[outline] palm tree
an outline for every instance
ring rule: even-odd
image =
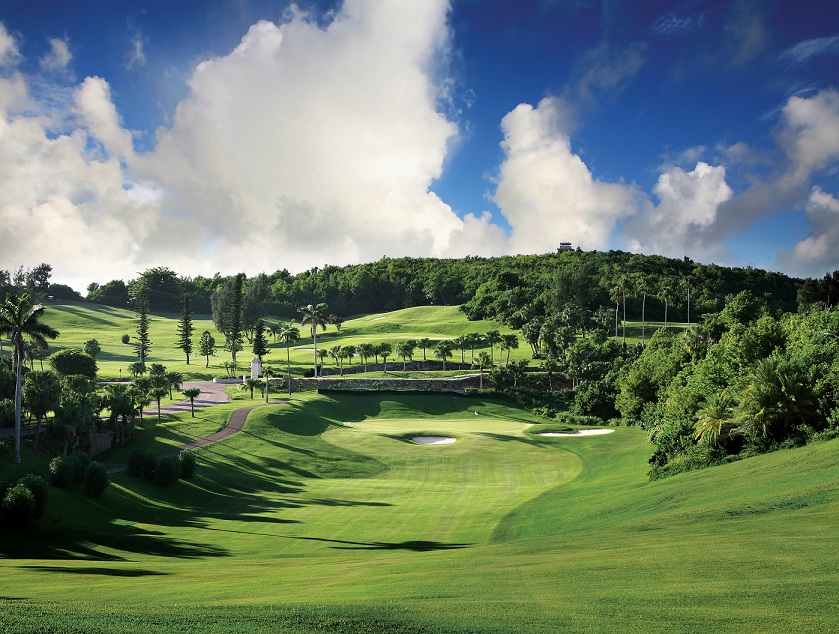
[[[269,391],[270,379],[277,375],[272,368],[268,367],[264,367],[262,371],[265,383],[265,399],[267,404],[269,401]]]
[[[502,335],[501,348],[502,351],[505,350],[507,351],[507,358],[506,362],[508,366],[510,362],[510,351],[514,349],[518,349],[519,345],[519,340],[517,335],[513,333]]]
[[[432,341],[428,338],[422,338],[417,341],[417,345],[423,350],[423,361],[426,361],[426,349],[432,346]]]
[[[378,353],[383,359],[383,370],[386,375],[387,370],[386,361],[388,356],[392,355],[392,348],[391,344],[387,342],[384,342],[378,345]]]
[[[278,333],[280,340],[285,343],[287,351],[287,361],[288,375],[287,379],[288,383],[288,392],[290,396],[292,389],[291,383],[290,364],[290,353],[289,348],[290,344],[299,341],[300,337],[300,332],[296,327],[292,326],[292,322],[287,323],[289,324],[283,326]]]
[[[621,295],[621,287],[617,285],[610,288],[610,299],[615,302],[615,341],[617,342],[618,338],[619,310]]]
[[[471,356],[471,365],[475,366],[475,347],[484,344],[484,337],[481,333],[473,332],[464,334],[463,336],[465,345],[470,348]]]
[[[254,399],[254,392],[256,388],[260,386],[260,382],[258,379],[250,378],[251,377],[244,379],[243,383],[239,385],[239,390],[244,391],[250,391],[250,399]]]
[[[772,356],[759,361],[750,374],[748,386],[742,395],[738,409],[740,426],[732,432],[738,434],[768,436],[770,429],[775,429],[780,424],[784,430],[788,430],[795,421],[812,417],[817,409],[817,401],[805,371],[802,367],[785,365],[778,357]]]
[[[0,307],[0,337],[5,336],[11,340],[16,368],[15,401],[15,464],[21,464],[20,453],[22,397],[22,368],[24,357],[24,334],[39,345],[47,346],[46,339],[55,339],[59,333],[54,329],[39,321],[45,310],[43,306],[39,304],[32,305],[28,292],[18,297],[8,294],[5,301]]]
[[[364,368],[365,374],[367,371],[367,365],[369,357],[375,355],[375,346],[370,343],[362,343],[357,346],[358,354],[362,359],[364,364]]]
[[[329,353],[326,349],[322,349],[318,351],[317,350],[317,355],[320,359],[321,363],[321,367],[322,367]],[[317,376],[317,374],[314,375]]]
[[[328,321],[324,312],[328,306],[324,303],[319,303],[314,305],[310,304],[297,309],[303,314],[301,325],[309,324],[311,328],[311,332],[313,340],[314,354],[313,352],[314,368],[314,377],[317,378],[318,355],[316,337],[318,326],[325,332]]]
[[[191,407],[191,411],[192,417],[195,417],[194,412],[194,399],[198,397],[200,393],[200,389],[196,387],[188,388],[181,391],[185,396],[190,399]]]
[[[434,346],[434,353],[437,357],[442,359],[443,365],[443,371],[445,371],[446,358],[451,357],[452,355],[452,344],[451,340],[439,340]]]
[[[150,397],[156,401],[157,405],[157,411],[158,425],[161,421],[161,399],[165,397],[170,393],[167,387],[153,387],[148,393]]]
[[[669,305],[675,298],[675,291],[671,282],[665,280],[660,286],[658,297],[664,302],[665,311],[664,312],[664,327],[667,328],[668,322],[668,309]]]
[[[179,390],[183,382],[183,376],[180,372],[176,371],[167,371],[165,374],[166,380],[168,384],[169,394],[170,401],[173,397],[172,389]]]
[[[347,345],[342,348],[345,354],[345,357],[348,359],[350,367],[352,364],[352,360],[357,354],[357,349],[355,345]]]
[[[412,359],[416,345],[414,340],[403,340],[396,343],[395,351],[398,356],[402,357],[403,361],[403,372],[406,372],[406,364],[409,359]]]
[[[277,344],[277,339],[281,332],[283,328],[278,324],[271,324],[268,328],[273,338],[273,342]]]
[[[484,367],[491,366],[492,362],[491,356],[485,351],[480,351],[477,357],[477,364],[479,367],[479,388],[482,389],[483,385],[483,373]]]
[[[23,379],[22,392],[22,399],[31,415],[36,418],[36,434],[33,448],[37,448],[40,432],[41,423],[49,411],[53,411],[59,406],[60,383],[57,375],[50,371],[29,371]]]
[[[706,397],[703,407],[698,410],[694,437],[697,442],[713,445],[717,445],[723,437],[728,436],[735,426],[733,419],[733,412],[736,402],[730,390],[726,389],[720,392],[711,393]]]
[[[494,363],[494,345],[497,344],[502,343],[502,336],[496,328],[485,333],[484,338],[485,343],[490,344],[490,358],[492,363]]]

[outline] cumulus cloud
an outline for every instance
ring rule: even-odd
[[[790,273],[806,277],[818,277],[835,269],[839,263],[839,202],[839,198],[831,195],[818,187],[813,187],[806,208],[806,219],[812,230],[805,239],[797,243],[792,250],[782,250],[779,255],[779,263]]]
[[[788,185],[793,186],[805,182],[812,174],[839,159],[839,91],[832,89],[824,90],[809,98],[794,96],[789,99],[782,109],[782,120],[777,135],[778,141],[788,157],[790,168],[785,178],[789,181]]]
[[[598,181],[578,155],[572,151],[570,140],[564,128],[566,121],[562,100],[548,97],[535,107],[522,103],[502,120],[505,158],[499,170],[496,190],[493,198],[512,227],[509,246],[513,252],[542,252],[556,249],[561,241],[570,240],[585,249],[606,249],[618,220],[636,211],[638,192],[632,186]]]
[[[104,79],[90,76],[73,89],[70,110],[42,118],[4,112],[14,132],[8,137],[20,151],[3,153],[8,169],[0,193],[0,213],[11,248],[3,259],[26,264],[26,253],[54,253],[53,266],[69,279],[81,267],[92,277],[101,262],[108,275],[130,277],[147,266],[166,264],[185,274],[306,268],[326,262],[340,264],[376,259],[384,255],[448,256],[501,253],[505,232],[492,225],[487,214],[460,217],[429,188],[441,172],[447,149],[460,131],[441,111],[445,66],[451,47],[446,1],[383,3],[373,0],[348,0],[326,25],[296,10],[281,24],[264,21],[253,25],[229,54],[200,62],[188,78],[189,96],[178,105],[170,126],[157,130],[155,149],[142,154],[134,152],[130,132],[124,128]],[[62,135],[48,134],[46,119],[72,122]],[[74,249],[49,249],[49,239],[73,238]],[[61,154],[61,160],[45,160],[51,154]]]
[[[19,47],[16,40],[8,31],[4,25],[0,22],[0,68],[11,65],[16,64],[20,57]]]
[[[72,59],[72,54],[70,50],[68,39],[54,38],[49,38],[50,49],[40,60],[40,66],[42,70],[49,72],[62,72],[66,70]]]
[[[719,221],[720,204],[730,200],[734,192],[726,182],[726,171],[724,166],[713,166],[700,161],[693,170],[688,172],[679,167],[674,167],[659,176],[653,192],[659,199],[657,206],[645,205],[644,210],[623,227],[625,240],[629,242],[632,250],[678,257],[685,254],[686,245],[690,245],[691,253],[703,258],[718,260],[727,257],[718,241],[711,238],[715,226]]]

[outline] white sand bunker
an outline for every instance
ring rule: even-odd
[[[427,445],[431,445],[450,444],[455,442],[456,438],[441,436],[416,436],[412,438],[413,442],[420,444]]]
[[[614,432],[614,429],[607,429],[600,428],[596,429],[587,429],[577,430],[573,432],[544,432],[537,435],[541,436],[552,437],[570,437],[591,436],[602,435]]]

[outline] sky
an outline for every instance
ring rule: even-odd
[[[185,276],[306,270],[403,256],[452,257],[554,252],[564,240],[584,250],[619,250],[780,271],[798,277],[819,277],[839,267],[839,4],[833,0],[298,0],[125,0],[0,0],[0,270],[51,263],[54,280],[83,292],[90,282],[127,281],[152,266],[166,266]]]

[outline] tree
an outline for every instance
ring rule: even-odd
[[[183,395],[190,399],[191,409],[191,413],[192,417],[195,417],[194,410],[194,401],[200,394],[200,388],[195,387],[182,390]]]
[[[726,389],[719,392],[713,392],[707,395],[703,407],[698,410],[694,437],[697,442],[709,444],[713,446],[719,444],[720,440],[729,435],[735,426],[733,419],[733,412],[736,402],[730,390]]]
[[[56,409],[59,403],[60,383],[58,376],[51,371],[30,371],[23,378],[23,390],[22,399],[26,408],[36,420],[36,435],[33,447],[37,448],[40,432],[40,426],[47,413]]]
[[[134,298],[138,322],[136,328],[137,336],[135,341],[132,345],[141,365],[145,367],[145,360],[151,348],[151,342],[149,336],[149,319],[148,315],[149,309],[149,304],[145,295],[141,294]]]
[[[508,334],[503,334],[501,337],[501,351],[507,350],[507,358],[506,362],[508,366],[510,362],[510,354],[511,350],[516,350],[519,346],[519,340],[517,335],[512,333]]]
[[[463,339],[466,346],[470,349],[471,357],[471,365],[475,366],[475,348],[483,344],[484,340],[484,336],[481,333],[475,332],[463,334]]]
[[[676,292],[673,283],[669,281],[662,281],[659,286],[659,292],[658,296],[664,303],[665,310],[664,313],[664,327],[667,328],[668,324],[668,307],[676,298]]]
[[[274,370],[269,367],[263,367],[262,374],[264,379],[265,385],[265,400],[267,404],[269,401],[269,395],[270,379],[276,375]]]
[[[91,356],[78,348],[66,348],[55,353],[49,359],[49,363],[58,374],[63,376],[82,375],[95,380],[98,368],[95,359]]]
[[[101,403],[96,394],[96,386],[95,381],[80,374],[62,377],[62,387],[59,405],[55,413],[56,421],[64,425],[65,433],[64,455],[67,454],[69,444],[71,440],[75,451],[83,432],[95,430],[99,422],[99,413],[101,409]]]
[[[406,371],[406,365],[408,360],[412,360],[416,345],[414,340],[402,340],[396,343],[396,354],[403,358],[403,372]]]
[[[344,319],[336,314],[331,314],[328,318],[329,323],[336,326],[336,331],[340,332]]]
[[[392,347],[390,343],[384,342],[378,346],[378,353],[383,359],[383,370],[386,375],[387,370],[386,361],[388,356],[392,355]]]
[[[233,362],[236,362],[236,353],[242,349],[243,315],[243,286],[244,274],[238,274],[225,282],[221,288],[212,294],[211,299],[213,320],[216,327],[225,337],[225,349],[231,352]]]
[[[182,373],[175,371],[168,371],[164,373],[165,381],[165,385],[169,391],[169,396],[170,400],[173,399],[173,389],[179,390],[184,380]]]
[[[432,346],[432,341],[428,338],[422,338],[417,341],[417,345],[422,349],[423,353],[423,361],[426,362],[426,350]]]
[[[350,367],[352,364],[352,360],[357,354],[357,347],[351,344],[342,347],[342,349],[345,353],[345,355],[349,362]]]
[[[452,355],[452,345],[451,340],[439,340],[434,346],[434,352],[435,356],[441,359],[443,364],[443,372],[446,368],[446,358],[451,357]]]
[[[502,342],[502,336],[496,328],[485,333],[484,338],[485,342],[490,345],[490,358],[492,363],[494,363],[494,345]]]
[[[262,357],[270,353],[268,345],[264,323],[260,318],[254,327],[253,344],[252,348],[253,354],[257,356],[262,362]]]
[[[260,386],[260,382],[258,379],[247,377],[249,378],[244,379],[243,383],[239,385],[239,390],[244,391],[249,391],[250,395],[250,399],[254,399],[254,392],[256,388]]]
[[[177,273],[166,267],[153,267],[140,274],[138,278],[129,282],[127,287],[129,295],[135,299],[142,295],[147,303],[147,310],[174,312],[182,307],[183,284]]]
[[[290,358],[290,344],[297,342],[300,338],[300,333],[298,329],[292,325],[292,321],[280,328],[279,337],[285,344],[287,352],[287,370],[288,374],[287,378],[289,395],[291,395],[292,388],[291,381]]]
[[[186,357],[186,364],[190,365],[190,356],[193,350],[192,339],[192,335],[194,331],[190,306],[190,296],[185,294],[183,298],[183,306],[181,316],[177,328],[177,338],[175,347],[182,350]]]
[[[90,339],[85,342],[83,349],[85,353],[86,353],[95,359],[101,351],[101,347],[96,339]]]
[[[375,355],[375,346],[370,343],[362,343],[357,346],[358,353],[362,360],[364,364],[364,368],[365,374],[367,371],[367,365],[369,357]]]
[[[324,303],[319,303],[300,307],[298,310],[303,316],[301,322],[303,326],[309,324],[313,341],[314,353],[313,351],[314,369],[314,375],[317,379],[317,363],[318,359],[317,342],[317,328],[321,327],[325,332],[327,323],[327,319],[324,312],[328,306]]]
[[[156,401],[157,405],[157,419],[159,425],[161,421],[161,400],[169,394],[169,390],[165,387],[159,387],[155,386],[149,390],[148,394],[152,399]]]
[[[479,388],[482,389],[483,385],[483,372],[484,368],[492,365],[491,355],[484,351],[480,351],[477,357],[477,363],[479,367]]]
[[[209,331],[205,330],[202,334],[199,343],[199,354],[200,354],[206,357],[206,362],[205,367],[209,367],[209,356],[215,356],[215,340]]]
[[[117,428],[119,445],[123,446],[126,438],[126,429],[130,418],[135,414],[135,407],[129,385],[116,383],[112,383],[104,386],[101,402],[102,407],[108,409],[110,413],[109,420],[110,424],[116,427],[118,420],[122,425]]]
[[[28,337],[37,342],[46,345],[46,339],[55,339],[59,333],[54,329],[40,322],[44,312],[44,307],[39,304],[32,305],[28,292],[18,297],[8,294],[4,303],[0,307],[0,337],[5,336],[11,341],[16,370],[15,397],[15,463],[20,464],[21,417],[22,401],[22,369],[24,357],[24,336]]]
[[[258,323],[262,321],[267,311],[267,307],[270,296],[270,287],[268,278],[264,273],[260,273],[255,277],[247,281],[244,285],[244,294],[242,300],[242,326],[250,343],[253,341]]]

